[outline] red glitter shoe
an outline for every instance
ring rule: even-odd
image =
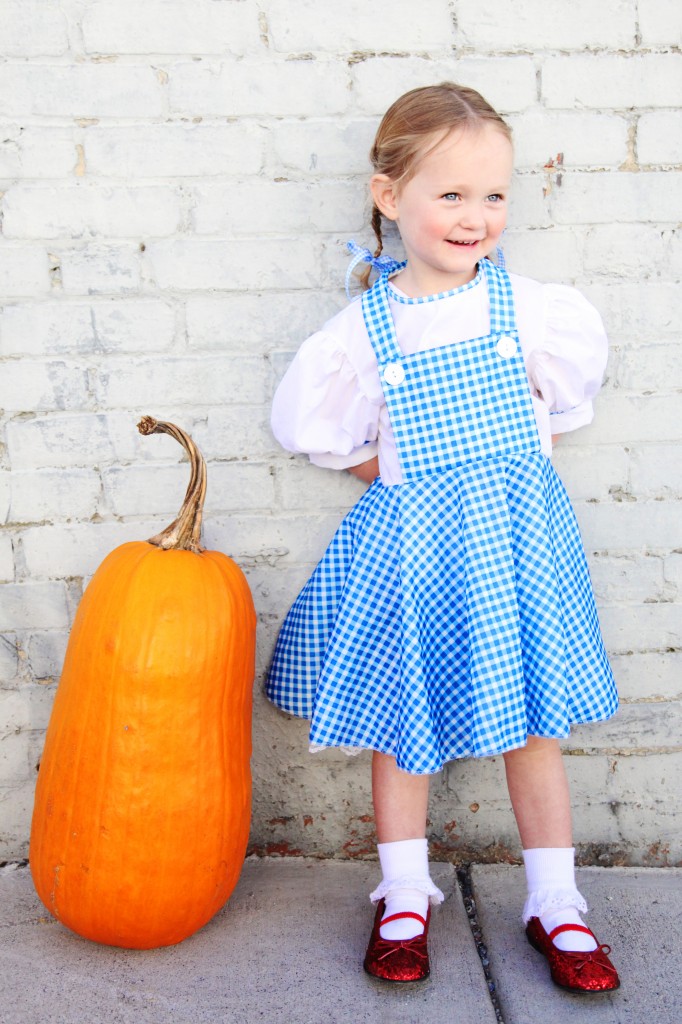
[[[366,972],[375,977],[392,982],[409,982],[420,981],[428,977],[430,970],[427,942],[427,937],[431,913],[429,908],[426,919],[416,913],[408,911],[391,915],[382,922],[385,904],[383,898],[378,904],[372,932],[363,965]],[[414,918],[424,926],[424,934],[408,940],[390,940],[382,938],[380,932],[380,924],[405,918]]]
[[[556,985],[574,992],[585,993],[594,993],[612,991],[619,988],[620,984],[618,973],[607,955],[610,951],[610,946],[601,943],[592,951],[564,951],[554,945],[553,940],[557,934],[567,931],[580,931],[595,937],[588,927],[571,924],[563,924],[555,928],[548,934],[537,917],[532,917],[527,924],[526,933],[528,940],[532,946],[546,957],[549,963],[551,978]]]

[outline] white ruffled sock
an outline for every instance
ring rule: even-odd
[[[392,888],[386,893],[384,918],[407,911],[419,914],[422,918],[426,919],[429,902],[429,894],[421,889],[408,886],[410,880],[429,882],[428,847],[426,839],[414,839],[381,844],[377,845],[384,882],[389,883],[394,880],[399,883],[404,880],[407,884]],[[424,929],[420,922],[411,917],[387,923],[380,928],[381,938],[393,940],[407,940],[423,934]]]
[[[555,927],[564,924],[586,925],[579,914],[587,911],[586,903],[576,887],[574,867],[574,848],[537,848],[523,851],[528,891],[528,897],[524,911],[524,922],[528,921],[530,917],[537,916],[546,932],[550,933]],[[598,947],[592,936],[583,932],[570,930],[561,933],[552,940],[558,948],[565,951],[591,951]]]

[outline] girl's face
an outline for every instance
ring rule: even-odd
[[[447,291],[470,282],[475,276],[478,262],[495,249],[506,224],[508,199],[513,163],[512,145],[500,129],[488,124],[479,128],[459,130],[447,134],[421,159],[413,176],[403,186],[393,183],[386,175],[375,175],[370,182],[374,201],[384,215],[397,223],[409,263],[399,278],[399,285],[408,295],[415,297]]]

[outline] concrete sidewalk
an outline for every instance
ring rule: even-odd
[[[27,867],[0,870],[0,1024],[223,1024],[438,1024],[545,1024],[567,1020],[595,1024],[677,1024],[681,1018],[682,869],[581,869],[578,880],[591,906],[590,924],[600,939],[611,943],[623,984],[612,996],[575,996],[551,985],[545,960],[526,943],[518,916],[524,893],[522,869],[508,866],[474,866],[470,875],[478,922],[488,956],[492,996],[453,867],[446,864],[433,864],[434,879],[446,894],[446,901],[433,916],[430,940],[432,975],[425,983],[403,986],[385,984],[366,976],[360,967],[374,912],[366,896],[377,880],[377,867],[371,863],[290,859],[249,859],[229,903],[205,928],[176,947],[141,952],[100,946],[79,938],[51,919],[35,895]]]

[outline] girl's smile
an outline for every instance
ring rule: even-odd
[[[412,297],[434,294],[464,285],[474,278],[478,261],[495,250],[506,224],[508,196],[512,172],[513,153],[511,143],[496,126],[486,126],[450,132],[425,153],[413,175],[404,185],[392,181],[385,175],[374,175],[371,184],[374,201],[384,215],[398,224],[409,264],[399,277],[399,287]]]

